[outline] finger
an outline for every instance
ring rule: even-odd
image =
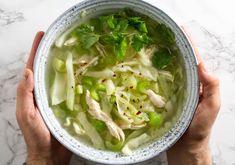
[[[200,114],[198,118],[202,118],[200,120],[201,124],[200,125],[206,129],[208,132],[212,126],[220,109],[221,102],[220,98],[219,83],[219,79],[213,74],[207,71],[203,63],[200,63],[198,67],[199,77],[201,83],[202,83],[203,88],[203,92],[198,108],[202,111],[198,111],[198,114]]]
[[[34,39],[31,50],[30,55],[27,62],[26,67],[27,68],[33,70],[33,64],[36,52],[39,44],[44,34],[45,33],[41,31],[37,33]]]
[[[207,71],[203,63],[200,63],[198,67],[199,77],[201,84],[202,82],[203,88],[203,97],[208,98],[206,97],[214,96],[219,97],[219,80],[216,76],[211,73]]]
[[[32,114],[35,112],[29,112],[33,110],[31,109],[34,108],[34,104],[33,91],[34,85],[33,74],[31,70],[26,68],[24,74],[23,78],[19,84],[19,85],[17,89],[17,99],[16,112],[17,118],[20,118],[22,116],[26,116],[30,113]]]
[[[184,31],[192,46],[196,56],[198,66],[202,61],[203,61],[201,56],[200,55],[195,43],[192,38],[191,36],[192,36],[187,29],[183,26],[181,26],[182,30]]]

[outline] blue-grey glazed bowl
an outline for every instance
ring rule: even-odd
[[[34,64],[35,94],[36,102],[42,116],[47,126],[54,137],[67,148],[79,156],[88,160],[104,164],[131,164],[147,160],[158,155],[173,145],[183,134],[189,125],[192,119],[198,102],[199,94],[199,82],[197,70],[197,64],[192,46],[184,33],[178,25],[166,14],[161,10],[143,1],[131,0],[92,0],[88,1],[84,1],[74,6],[66,11],[53,22],[46,32],[38,48]],[[148,16],[157,21],[165,24],[172,29],[175,34],[177,44],[181,52],[186,75],[187,96],[183,108],[182,113],[176,123],[172,126],[170,130],[161,137],[152,142],[145,145],[135,150],[133,154],[129,156],[125,156],[120,153],[108,151],[98,150],[77,140],[64,130],[59,123],[49,106],[48,101],[46,77],[46,68],[49,57],[49,50],[56,38],[70,27],[76,22],[80,21],[80,16],[82,12],[86,11],[86,17],[93,17],[91,16],[122,8],[130,8],[138,12]]]

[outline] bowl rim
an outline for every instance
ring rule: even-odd
[[[41,51],[47,42],[46,38],[48,37],[49,32],[53,29],[55,24],[65,17],[64,16],[70,12],[75,8],[79,6],[85,7],[87,5],[97,3],[103,3],[108,0],[85,0],[71,7],[61,14],[49,27],[43,37],[38,47],[35,58],[34,63],[33,70],[35,71],[34,76],[35,89],[34,91],[36,103],[38,107],[40,113],[43,119],[51,134],[63,145],[68,149],[77,155],[90,161],[95,162],[108,164],[112,164],[116,163],[111,161],[113,160],[98,160],[92,159],[90,155],[88,154],[82,154],[77,151],[70,146],[69,146],[62,140],[61,139],[57,132],[52,128],[47,119],[42,109],[43,109],[39,91],[42,86],[40,86],[39,82],[38,72],[41,68],[38,67],[41,54]],[[133,160],[128,162],[117,162],[120,164],[129,164],[141,162],[148,160],[160,154],[164,151],[165,151],[175,144],[181,137],[187,129],[191,122],[195,112],[196,106],[198,104],[199,96],[199,78],[197,74],[194,74],[195,78],[197,82],[195,82],[197,90],[195,91],[196,93],[196,97],[194,100],[193,105],[194,103],[193,109],[190,115],[187,119],[188,121],[184,125],[184,127],[179,134],[177,134],[175,139],[170,141],[166,146],[162,147],[162,151],[151,154],[143,159],[139,159],[134,161]],[[195,65],[197,65],[197,60],[195,56],[195,51],[189,38],[181,26],[180,26],[167,14],[163,11],[157,7],[147,2],[141,0],[137,1],[125,0],[127,1],[123,1],[123,3],[127,2],[131,4],[145,5],[156,10],[157,10],[166,17],[170,22],[176,26],[182,35],[181,36],[186,43],[188,47],[187,48],[191,55],[192,60]],[[197,72],[197,68],[198,67],[194,68]]]

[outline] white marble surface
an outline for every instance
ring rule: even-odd
[[[234,0],[149,0],[150,3],[157,6],[162,9],[172,17],[180,24],[185,26],[191,34],[203,58],[209,69],[217,74],[221,81],[221,87],[222,107],[212,131],[210,144],[213,156],[213,163],[217,165],[235,165],[235,101],[234,101],[235,87],[235,12],[234,8],[235,4]],[[19,165],[25,161],[26,149],[22,134],[17,124],[15,116],[15,97],[17,84],[21,77],[22,73],[34,35],[39,30],[46,30],[52,21],[65,10],[81,0],[9,0],[0,0],[0,165],[11,164]],[[161,164],[165,159],[163,154],[163,156],[150,161],[149,164]],[[75,156],[70,164],[77,164]]]

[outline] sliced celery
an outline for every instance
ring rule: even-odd
[[[155,112],[151,112],[147,115],[149,115],[149,125],[152,126],[159,128],[161,127],[162,123],[162,116],[159,114]]]
[[[88,106],[86,102],[86,97],[85,93],[83,93],[80,98],[80,103],[83,110],[86,111],[88,108]]]
[[[94,84],[95,79],[91,77],[87,76],[84,76],[82,79],[82,83],[83,85],[87,85],[88,87],[92,87]]]
[[[142,92],[140,93],[145,93],[145,92],[148,88],[150,86],[150,82],[145,80],[142,80],[138,82],[137,87],[137,91]]]
[[[105,146],[109,149],[113,151],[120,151],[121,150],[123,146],[123,142],[120,142],[116,144],[113,144],[113,143],[109,141],[105,141]]]
[[[77,85],[75,89],[76,94],[83,94],[83,86],[81,85]]]
[[[115,103],[116,101],[116,97],[112,95],[111,94],[110,101],[111,103]]]
[[[95,88],[91,88],[90,93],[92,98],[96,100],[96,101],[100,101],[100,99],[99,95],[96,90]]]
[[[95,87],[96,90],[99,91],[105,91],[106,89],[105,85],[101,84],[96,84]]]
[[[97,131],[101,132],[105,130],[106,128],[106,126],[104,122],[96,119],[92,119],[92,121],[91,122],[94,127],[95,127]]]

